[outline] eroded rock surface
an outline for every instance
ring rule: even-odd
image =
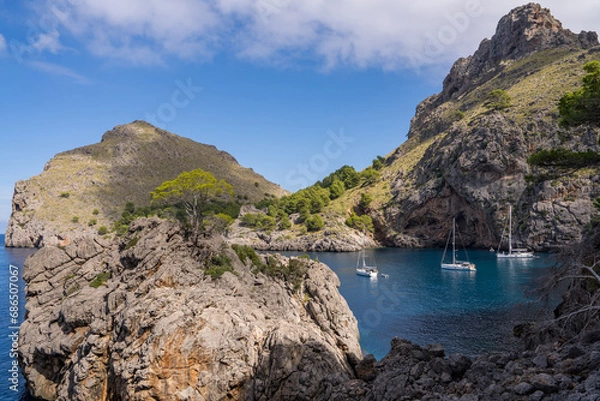
[[[332,271],[318,262],[302,259],[307,272],[296,285],[279,278],[252,272],[253,267],[242,264],[232,250],[218,238],[208,239],[195,246],[183,237],[177,225],[156,218],[137,221],[125,240],[113,244],[99,239],[82,239],[63,248],[44,247],[26,262],[25,273],[28,314],[21,327],[20,352],[24,375],[31,393],[46,400],[204,400],[238,399],[257,400],[288,399],[328,399],[333,388],[354,377],[353,365],[360,357],[357,322],[338,290],[339,280]],[[216,254],[233,260],[234,271],[215,279],[204,273]],[[279,263],[284,264],[289,261],[279,257]]]

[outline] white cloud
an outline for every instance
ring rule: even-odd
[[[87,84],[91,82],[85,77],[66,67],[56,64],[47,62],[39,61],[32,61],[27,63],[27,65],[36,69],[50,74],[55,75],[61,76],[69,78],[77,83],[82,84]]]
[[[374,67],[387,69],[416,68],[445,64],[472,53],[483,38],[492,36],[499,19],[512,8],[524,4],[522,0],[495,2],[491,0],[432,0],[426,1],[388,0],[174,0],[167,2],[160,0],[54,0],[50,2],[50,11],[72,35],[85,43],[89,51],[98,57],[136,64],[161,64],[170,56],[188,59],[205,59],[220,51],[233,52],[241,58],[271,62],[293,62],[300,57],[313,59],[324,68],[334,68],[341,65],[363,68]],[[577,32],[581,30],[597,30],[600,13],[596,0],[575,0],[568,2],[548,0],[542,5],[550,8],[566,27]],[[45,36],[47,50],[57,49],[58,35]]]
[[[52,31],[44,33],[39,34],[31,40],[30,46],[33,51],[40,53],[47,51],[54,54],[58,53],[63,47],[60,42],[60,36],[58,31],[52,29]]]

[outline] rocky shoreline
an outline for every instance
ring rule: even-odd
[[[288,400],[528,400],[557,400],[588,401],[600,399],[600,326],[588,327],[587,335],[572,344],[556,337],[547,341],[534,341],[523,351],[478,356],[446,355],[441,345],[420,346],[394,337],[389,354],[377,362],[372,355],[361,356],[356,320],[338,291],[339,279],[323,264],[303,258],[260,257],[260,263],[283,267],[277,274],[257,271],[251,260],[242,261],[221,238],[206,238],[195,244],[188,240],[177,224],[154,218],[137,220],[126,237],[112,242],[98,237],[79,240],[65,247],[44,247],[28,260],[25,267],[27,314],[20,333],[20,362],[30,393],[45,400]],[[214,279],[208,269],[224,258],[232,261],[233,271]],[[288,278],[293,266],[303,266],[297,282]]]

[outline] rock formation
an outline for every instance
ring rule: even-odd
[[[471,56],[459,59],[453,66],[450,72],[444,81],[443,91],[438,95],[435,103],[439,104],[457,98],[493,77],[506,66],[508,62],[522,59],[548,49],[588,49],[598,45],[598,35],[594,32],[583,32],[576,34],[562,27],[562,23],[553,16],[549,10],[534,2],[513,10],[499,21],[495,35],[490,39],[484,39],[481,43],[478,50]]]
[[[13,199],[13,209],[6,233],[5,242],[8,247],[37,247],[45,245],[66,245],[75,238],[81,238],[97,232],[99,227],[104,225],[109,228],[114,221],[119,218],[127,202],[132,202],[139,207],[149,206],[151,192],[164,181],[173,179],[182,172],[201,168],[232,184],[236,196],[258,202],[266,193],[281,196],[288,192],[249,169],[240,166],[231,155],[212,146],[201,144],[154,127],[144,121],[136,121],[130,124],[118,126],[104,134],[101,142],[58,154],[48,162],[40,175],[16,183]]]
[[[113,244],[97,237],[76,240],[64,247],[45,246],[27,261],[25,268],[27,315],[20,332],[20,357],[23,373],[32,394],[45,400],[103,400],[223,400],[328,399],[335,387],[354,377],[354,365],[360,357],[357,322],[338,291],[339,279],[325,265],[305,259],[286,260],[278,256],[275,261],[286,269],[300,266],[303,270],[297,282],[285,281],[286,276],[258,273],[248,260],[245,264],[218,238],[205,239],[194,245],[184,237],[176,224],[153,218],[136,221],[127,237]],[[213,278],[206,270],[232,260],[233,272],[226,272],[219,278]]]
[[[543,172],[533,170],[526,160],[536,151],[561,147],[575,151],[599,151],[600,129],[590,126],[567,129],[559,126],[557,108],[559,98],[580,86],[585,62],[596,59],[599,50],[597,33],[591,32],[574,33],[563,28],[560,22],[538,4],[531,3],[515,9],[502,18],[493,37],[483,41],[474,55],[457,61],[444,81],[443,91],[423,101],[417,108],[406,142],[387,157],[381,180],[372,190],[379,193],[389,185],[390,197],[380,202],[380,207],[371,213],[380,229],[379,239],[383,244],[395,246],[442,246],[451,220],[455,217],[467,245],[486,248],[497,247],[507,218],[509,204],[513,206],[513,236],[520,244],[539,250],[551,250],[562,244],[577,242],[595,210],[593,203],[600,193],[598,168],[589,169],[574,176],[546,177]],[[489,94],[498,89],[509,96],[509,104],[501,108],[490,105]]]
[[[600,398],[600,343],[591,336],[585,341],[575,345],[564,345],[560,347],[549,345],[540,346],[531,351],[484,355],[472,359],[460,354],[446,355],[444,349],[438,345],[421,346],[396,338],[392,340],[390,352],[379,362],[367,355],[356,368],[358,379],[351,381],[338,391],[333,399],[343,401],[440,400],[444,401],[489,400],[524,401],[539,400],[558,401],[571,400],[575,401],[594,400]]]

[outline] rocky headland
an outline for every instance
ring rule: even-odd
[[[196,245],[186,239],[177,224],[156,219],[144,219],[136,221],[127,237],[111,243],[97,237],[77,240],[64,248],[45,246],[28,260],[25,267],[27,315],[20,332],[20,354],[23,373],[32,394],[45,400],[119,400],[328,399],[335,387],[354,377],[354,366],[360,358],[357,322],[338,290],[339,279],[326,265],[310,260],[273,258],[268,269],[281,269],[270,273],[259,273],[251,260],[241,261],[233,250],[218,237],[202,240]],[[210,271],[230,264],[232,268],[219,278],[212,277]],[[293,268],[301,271],[292,281]]]

